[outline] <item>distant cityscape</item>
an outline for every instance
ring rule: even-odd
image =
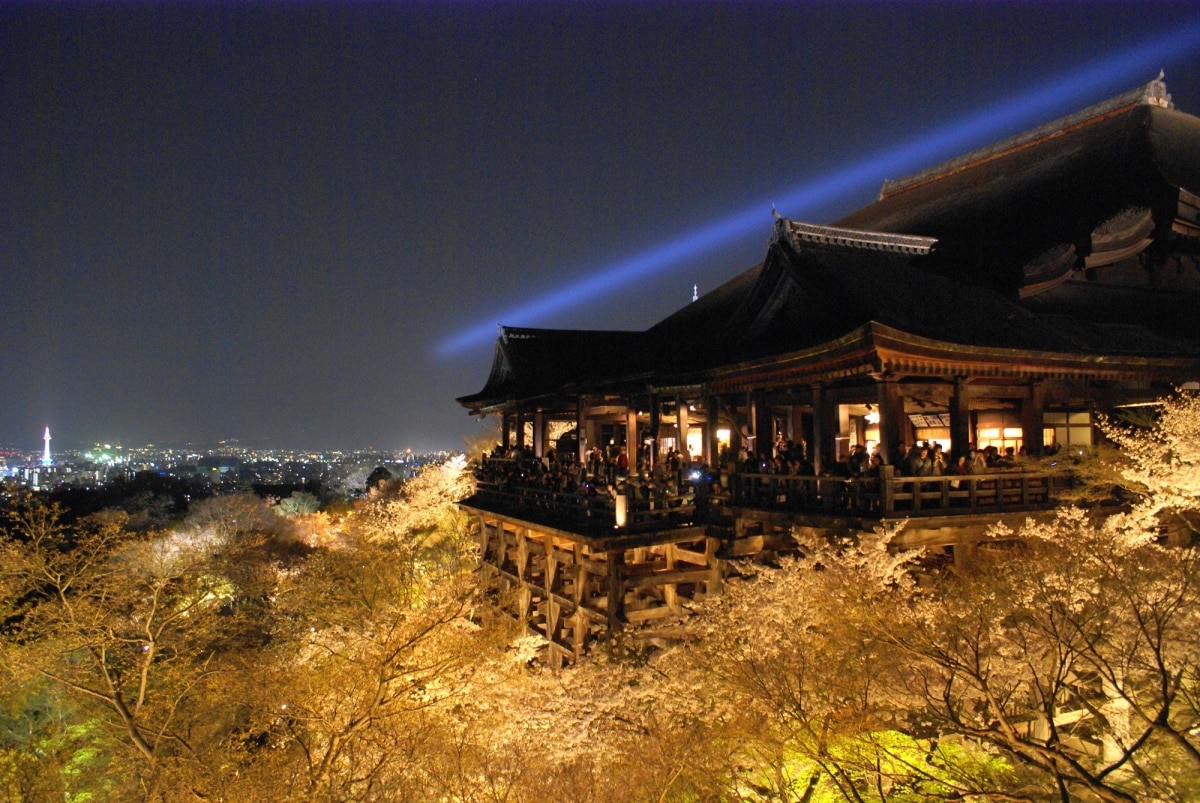
[[[99,488],[118,481],[127,481],[146,473],[218,487],[233,488],[249,486],[305,486],[320,487],[349,495],[363,490],[371,473],[383,467],[395,478],[407,479],[429,462],[442,462],[453,454],[444,450],[431,452],[359,450],[347,451],[336,450],[306,451],[247,447],[234,438],[209,445],[188,444],[174,447],[153,445],[125,446],[118,443],[98,443],[86,448],[52,450],[50,429],[46,428],[41,451],[0,446],[0,479],[6,492]]]

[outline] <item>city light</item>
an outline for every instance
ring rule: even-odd
[[[457,354],[491,341],[497,334],[496,323],[531,326],[549,316],[606,295],[647,275],[661,272],[682,262],[747,236],[762,236],[770,207],[774,204],[788,217],[799,218],[841,197],[878,185],[886,178],[909,173],[965,152],[990,140],[1046,119],[1055,112],[1075,107],[1095,94],[1156,70],[1165,62],[1200,49],[1200,20],[1170,34],[1143,42],[1043,84],[944,127],[885,150],[746,207],[730,215],[597,270],[590,276],[486,317],[492,322],[469,326],[442,342],[437,351],[442,357]]]

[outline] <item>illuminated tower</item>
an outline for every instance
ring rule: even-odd
[[[42,465],[47,466],[51,465],[51,460],[50,443],[51,437],[48,425],[43,436],[44,443],[44,447],[42,459]]]

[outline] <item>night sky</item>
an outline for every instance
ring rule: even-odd
[[[490,368],[495,324],[643,330],[690,300],[694,283],[704,292],[762,259],[770,232],[772,202],[784,216],[827,223],[873,199],[879,180],[856,184],[801,209],[780,203],[809,181],[842,173],[863,160],[1123,53],[1152,52],[1160,39],[1197,24],[1200,10],[1189,4],[1045,4],[506,3],[274,4],[0,4],[0,445],[36,451],[49,424],[58,448],[104,441],[130,446],[238,439],[247,445],[306,448],[457,448],[480,427],[453,399],[480,390]],[[1162,68],[1178,109],[1200,114],[1200,42],[1112,75],[1013,128],[996,130],[921,167],[1145,83]],[[540,313],[523,313],[522,304],[602,276],[662,243],[677,243],[736,212],[761,209],[761,221],[682,259],[648,268],[609,292]],[[480,324],[492,329],[483,339],[463,335]]]

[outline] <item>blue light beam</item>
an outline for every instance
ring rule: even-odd
[[[1090,95],[1138,73],[1155,69],[1165,61],[1200,50],[1200,20],[1167,36],[1144,42],[1122,51],[920,137],[876,153],[858,163],[818,177],[798,187],[771,196],[791,216],[799,216],[843,196],[880,184],[886,177],[909,174],[928,165],[964,153],[1014,129],[1025,128],[1055,110],[1076,107]],[[658,272],[764,228],[769,200],[739,209],[725,218],[692,230],[596,272],[588,277],[501,312],[495,317],[509,325],[526,325],[608,294],[647,275]],[[441,356],[455,355],[496,338],[494,324],[479,324],[468,327],[444,341],[437,350]]]

